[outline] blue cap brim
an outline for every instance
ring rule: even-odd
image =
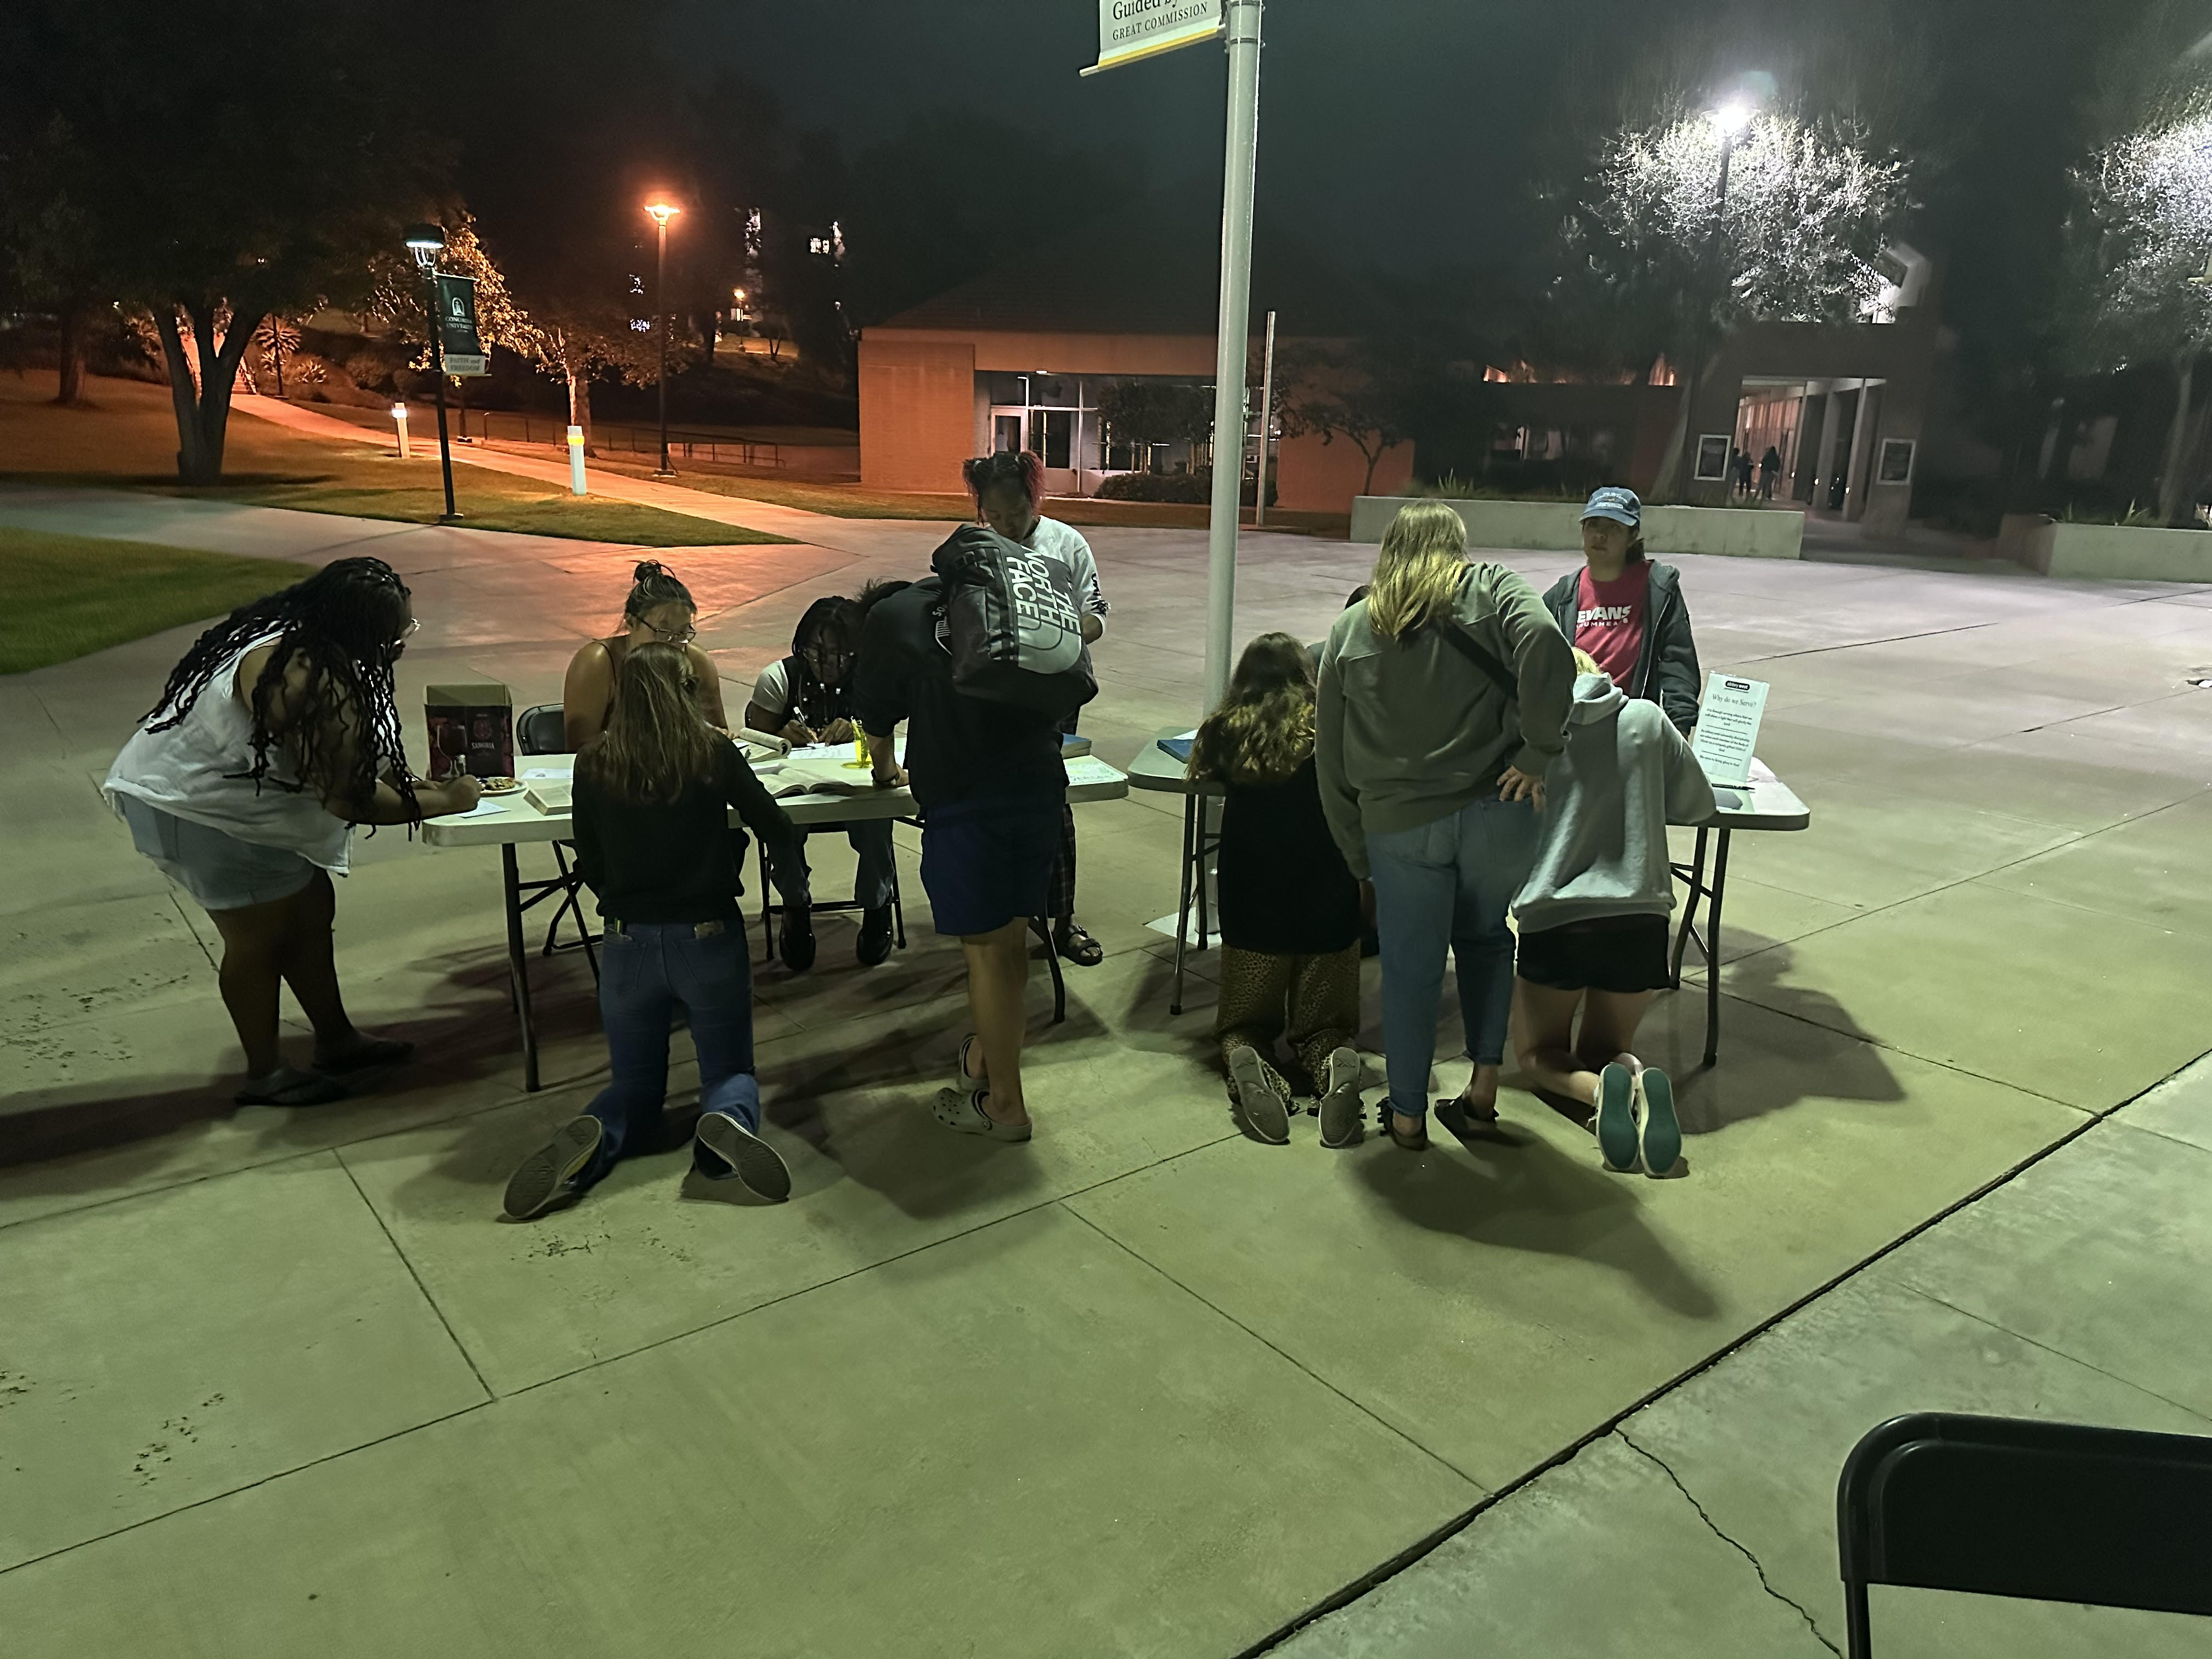
[[[1583,516],[1584,521],[1593,519],[1602,519],[1615,522],[1632,529],[1640,529],[1640,519],[1630,516],[1626,509],[1609,506],[1602,506],[1586,511]]]

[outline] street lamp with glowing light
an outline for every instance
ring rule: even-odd
[[[454,497],[447,427],[441,307],[435,270],[447,242],[445,234],[439,225],[426,223],[409,227],[404,240],[427,282],[426,312],[437,417],[445,509],[441,522],[456,522],[459,518]],[[402,455],[405,454],[405,431],[403,419],[401,426]]]
[[[654,222],[657,232],[657,258],[655,298],[659,325],[658,383],[659,461],[655,477],[674,477],[670,463],[667,429],[666,372],[669,323],[665,300],[666,234],[669,222],[683,210],[662,198],[644,204],[644,210]]]

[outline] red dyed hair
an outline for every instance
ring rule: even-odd
[[[963,480],[980,512],[982,495],[994,485],[1010,482],[1017,483],[1026,492],[1033,509],[1041,512],[1044,496],[1043,464],[1038,453],[1025,450],[1018,453],[1004,451],[964,461],[963,467]]]

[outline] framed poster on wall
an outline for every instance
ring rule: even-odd
[[[1917,446],[1914,440],[1891,438],[1881,442],[1875,482],[1885,484],[1907,484],[1911,483]]]
[[[1729,434],[1708,434],[1700,435],[1698,441],[1694,480],[1700,482],[1726,482],[1732,441]]]

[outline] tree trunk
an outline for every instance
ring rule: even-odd
[[[73,299],[64,303],[59,313],[58,386],[55,404],[64,408],[82,405],[86,368],[85,356],[86,308],[82,303]]]
[[[1385,447],[1378,435],[1375,448],[1370,452],[1365,444],[1355,437],[1354,441],[1366,460],[1365,474],[1362,491],[1363,495],[1373,495],[1373,476]]]
[[[214,340],[212,306],[189,313],[200,373],[195,381],[192,360],[186,353],[178,319],[186,308],[180,305],[155,308],[155,318],[167,361],[180,442],[177,462],[180,481],[192,485],[220,483],[232,392],[240,358],[260,317],[234,315],[220,348]]]
[[[569,424],[580,428],[584,440],[584,453],[588,457],[596,458],[598,453],[593,444],[589,395],[588,379],[572,369],[568,370],[566,376],[569,405]]]
[[[1683,393],[1670,435],[1652,485],[1650,497],[1655,503],[1668,503],[1680,501],[1686,490],[1684,468],[1692,405],[1702,376],[1694,367],[1683,384]]]
[[[2193,387],[2194,354],[2185,354],[2176,358],[2177,394],[2159,481],[2159,520],[2164,526],[2178,525],[2193,481],[2187,477],[2184,464]]]

